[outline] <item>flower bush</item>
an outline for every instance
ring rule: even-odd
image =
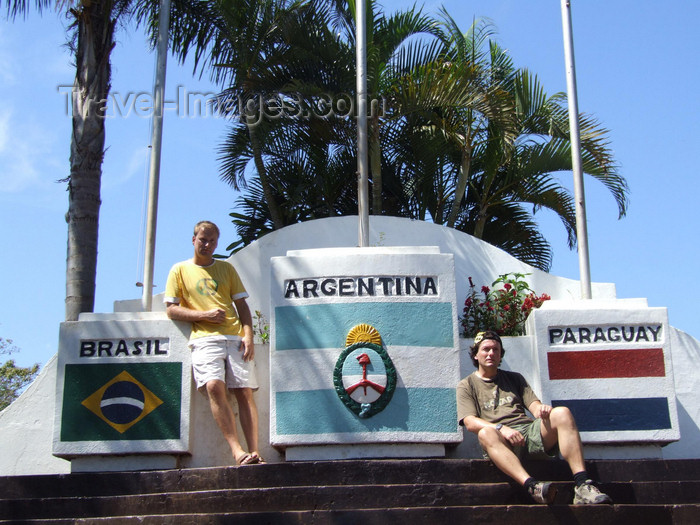
[[[544,294],[537,296],[524,279],[527,274],[514,273],[502,274],[492,283],[491,287],[484,286],[478,291],[470,276],[469,280],[470,290],[464,304],[463,314],[460,319],[463,331],[462,335],[467,338],[473,338],[479,331],[492,330],[503,336],[516,336],[524,334],[526,320],[532,310],[541,306],[543,302],[550,299],[550,295]]]

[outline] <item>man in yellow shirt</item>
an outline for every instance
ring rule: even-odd
[[[213,259],[220,233],[216,224],[201,220],[195,227],[193,237],[194,255],[192,259],[175,264],[169,272],[164,299],[169,319],[193,323],[189,346],[192,351],[193,375],[198,389],[207,393],[213,416],[230,448],[237,465],[264,463],[258,451],[258,414],[253,395],[258,386],[255,368],[252,317],[246,301],[248,294],[233,266],[227,262]],[[246,452],[239,439],[233,409],[228,397],[228,390],[232,390],[238,403],[241,425],[250,452]]]

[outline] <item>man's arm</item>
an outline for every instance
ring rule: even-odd
[[[252,325],[252,315],[245,299],[245,298],[233,300],[238,316],[244,331],[243,340],[243,348],[244,352],[243,357],[246,362],[254,359],[254,333]]]
[[[166,305],[166,313],[169,319],[173,320],[189,322],[207,322],[215,324],[220,324],[224,322],[226,318],[226,312],[221,308],[204,311],[191,309],[175,303],[168,302]]]
[[[505,425],[502,425],[498,431],[505,440],[512,446],[522,446],[525,442],[525,438],[519,431]],[[463,420],[464,426],[471,432],[477,434],[482,428],[489,427],[496,429],[497,425],[482,419],[475,416],[466,416]]]
[[[477,434],[482,428],[487,427],[495,427],[496,425],[476,416],[472,415],[469,415],[463,418],[462,422],[466,429],[471,432]]]

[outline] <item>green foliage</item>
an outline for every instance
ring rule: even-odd
[[[553,250],[536,221],[536,212],[547,210],[561,219],[570,249],[576,245],[574,196],[562,180],[572,168],[566,94],[548,94],[534,73],[520,67],[494,39],[495,29],[489,21],[477,20],[464,32],[443,8],[437,18],[414,6],[389,15],[375,0],[367,4],[367,55],[368,99],[381,104],[368,117],[370,212],[443,224],[483,240],[544,271],[550,270]],[[232,120],[230,130],[220,149],[221,177],[241,193],[231,216],[239,238],[226,249],[234,252],[282,226],[321,218],[358,214],[355,100],[355,17],[351,2],[312,0],[306,2],[238,0],[221,4],[221,24],[212,24],[212,56],[206,64],[216,64],[213,77],[223,86],[216,108]],[[580,113],[581,149],[584,173],[602,183],[613,195],[620,217],[626,214],[628,187],[615,162],[606,129],[588,114]],[[244,113],[236,103],[225,110],[223,100],[246,101]],[[352,109],[341,112],[340,101]]]
[[[469,276],[470,290],[465,302],[463,314],[460,320],[463,329],[462,336],[472,339],[478,332],[486,330],[495,330],[499,335],[510,336],[524,335],[525,322],[532,309],[540,307],[544,301],[549,300],[550,296],[546,294],[538,296],[530,288],[524,277],[529,274],[510,273],[501,275],[492,284],[492,289],[484,285],[478,293],[471,277]]]
[[[254,320],[255,324],[254,328],[254,332],[261,340],[263,344],[269,343],[270,337],[270,329],[265,317],[259,310],[255,310]]]
[[[20,395],[22,391],[35,377],[38,373],[40,365],[36,364],[29,368],[17,367],[14,361],[10,359],[0,366],[0,411],[8,406]],[[19,350],[12,345],[12,340],[0,337],[0,354],[10,354]]]

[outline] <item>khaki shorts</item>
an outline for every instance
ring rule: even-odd
[[[519,459],[549,459],[557,457],[559,453],[557,444],[549,451],[544,450],[541,433],[541,419],[537,419],[528,424],[514,426],[510,427],[518,431],[525,437],[525,445],[512,447],[513,451]],[[488,454],[484,451],[484,458],[489,459]]]
[[[227,389],[248,388],[258,390],[255,360],[243,361],[242,338],[229,338],[221,336],[214,336],[191,340],[189,346],[192,351],[192,368],[196,386],[198,390],[212,380],[220,380],[226,383]]]
[[[513,447],[514,453],[521,459],[549,459],[558,456],[559,451],[556,445],[549,451],[544,450],[541,433],[541,419],[538,418],[528,425],[513,427],[521,433],[525,438],[525,445]]]

